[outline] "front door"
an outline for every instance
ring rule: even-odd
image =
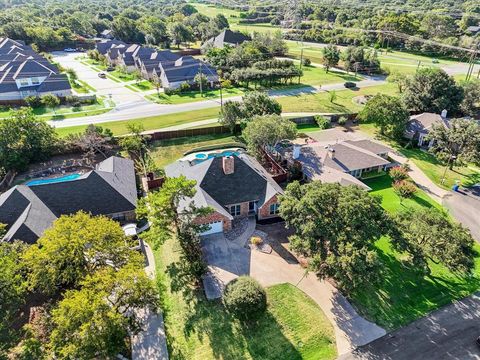
[[[253,201],[249,202],[249,213],[251,214],[256,212],[256,208],[255,203],[256,202]]]

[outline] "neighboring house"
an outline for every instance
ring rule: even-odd
[[[473,36],[474,36],[480,33],[480,25],[478,26],[469,26],[466,30],[466,32]]]
[[[358,186],[366,190],[370,190],[370,188],[358,179],[368,174],[372,174],[386,170],[392,164],[388,158],[389,148],[375,142],[368,140],[349,140],[326,146],[316,143],[305,145],[294,145],[290,147],[279,149],[279,152],[284,159],[291,163],[297,162],[301,164],[303,173],[305,178],[310,181],[317,180],[327,183],[338,183],[345,186],[352,185]]]
[[[225,29],[218,35],[209,39],[202,45],[202,49],[207,49],[211,47],[218,48],[223,48],[226,46],[236,47],[246,41],[250,41],[251,39],[250,37],[240,32],[236,32],[229,29]]]
[[[201,235],[206,235],[231,230],[233,219],[255,215],[259,220],[278,217],[279,209],[279,203],[278,196],[283,193],[282,189],[256,160],[243,152],[237,156],[215,157],[193,165],[188,161],[178,161],[165,168],[166,175],[170,177],[177,177],[181,175],[196,181],[196,193],[194,197],[181,203],[180,207],[184,208],[192,202],[198,207],[211,207],[214,212],[209,216],[197,219],[199,224],[209,224],[209,229]]]
[[[71,95],[72,91],[66,74],[61,74],[56,65],[52,64],[42,56],[38,54],[29,46],[20,41],[15,41],[8,38],[0,38],[0,101],[8,102],[21,100],[28,96],[40,96],[50,93],[62,97]]]
[[[105,29],[107,30],[103,30],[100,34],[100,37],[104,39],[113,39],[113,31],[110,29]]]
[[[135,219],[135,212],[137,200],[137,191],[133,161],[117,157],[110,157],[97,165],[96,169],[84,174],[73,180],[39,185],[18,185],[0,195],[0,223],[7,224],[7,232],[3,239],[4,241],[21,240],[28,243],[34,243],[52,224],[60,215],[73,214],[81,210],[94,215],[105,215],[119,221],[130,221]]]
[[[199,74],[203,74],[212,87],[219,79],[216,69],[200,60],[196,59],[191,56],[184,56],[173,62],[165,62],[159,64],[159,72],[157,71],[156,76],[159,76],[163,87],[166,89],[178,89],[182,83],[187,83],[192,86],[195,82],[195,77]]]
[[[430,148],[433,144],[433,140],[427,140],[427,136],[434,126],[441,126],[446,128],[450,127],[448,121],[446,118],[446,110],[440,115],[433,113],[424,113],[417,115],[411,116],[406,128],[404,136],[406,138],[417,144],[418,146]]]
[[[122,41],[118,40],[114,40],[106,39],[107,40],[102,40],[96,43],[95,48],[101,55],[107,56],[108,51],[112,48],[117,47],[125,47],[127,44]]]
[[[116,64],[117,65],[123,68],[128,72],[132,72],[136,70],[135,63],[135,54],[136,54],[143,49],[145,49],[145,51],[149,50],[154,51],[153,49],[145,48],[137,44],[131,44],[127,46],[126,46],[117,59]]]
[[[160,78],[161,71],[160,66],[161,63],[169,63],[174,62],[182,56],[176,53],[166,50],[162,51],[156,51],[147,56],[144,55],[140,56],[136,59],[137,67],[140,71],[145,79],[151,80],[155,78]]]

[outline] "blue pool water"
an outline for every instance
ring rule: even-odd
[[[52,183],[56,183],[75,180],[76,179],[81,176],[81,174],[76,173],[72,174],[71,174],[60,177],[55,178],[41,179],[37,179],[29,181],[25,184],[28,186],[33,186],[47,184]]]
[[[241,153],[237,151],[228,150],[218,153],[199,153],[195,155],[195,159],[194,162],[197,163],[202,162],[202,161],[216,157],[236,156],[237,156]]]

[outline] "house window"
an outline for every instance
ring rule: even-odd
[[[40,82],[38,78],[37,77],[33,77],[35,78],[32,78],[32,84],[34,85],[38,85]]]
[[[29,84],[29,83],[28,79],[21,79],[19,80],[20,86],[28,86]]]
[[[275,215],[279,214],[279,209],[280,205],[277,203],[273,204],[271,204],[270,207],[270,215]]]
[[[229,211],[232,216],[239,216],[240,214],[240,205],[234,205],[230,206],[230,207]]]

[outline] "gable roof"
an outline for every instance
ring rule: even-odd
[[[160,63],[160,67],[162,68],[165,75],[169,83],[173,83],[185,81],[187,82],[193,80],[197,74],[201,72],[206,76],[217,76],[216,69],[200,60],[196,59],[191,56],[183,56],[176,60],[176,61]]]
[[[222,157],[215,157],[204,161],[196,165],[192,165],[187,161],[178,161],[172,164],[168,165],[165,169],[167,176],[172,177],[183,175],[190,179],[195,180],[197,191],[194,197],[179,205],[184,208],[191,200],[198,206],[210,206],[228,218],[232,218],[225,206],[252,201],[258,201],[259,208],[274,196],[283,192],[281,188],[257,161],[243,152],[237,156],[233,156],[234,164],[234,170],[233,174],[225,175],[222,163]]]
[[[407,124],[406,133],[412,135],[419,133],[427,133],[431,130],[434,125],[442,126],[448,128],[448,121],[438,114],[425,112],[427,113],[418,114],[418,115],[411,116],[409,121]]]
[[[235,32],[229,29],[224,29],[221,33],[214,37],[209,39],[203,46],[206,46],[210,44],[217,48],[222,48],[226,45],[236,46],[246,41],[252,40],[250,37],[240,32]]]
[[[127,44],[122,41],[113,39],[111,40],[104,40],[97,42],[95,46],[97,51],[102,55],[106,55],[109,49],[110,50],[112,47],[117,46],[124,46]]]
[[[26,242],[33,243],[49,228],[55,219],[64,214],[72,214],[82,210],[95,215],[120,213],[134,210],[136,206],[136,185],[133,164],[131,160],[115,157],[111,157],[99,164],[96,170],[91,171],[74,180],[33,186],[19,185],[0,195],[0,222],[7,224],[7,233],[3,240],[19,239]]]
[[[389,161],[371,152],[348,142],[343,142],[330,146],[329,153],[325,158],[324,165],[342,171],[347,172],[390,164]]]

